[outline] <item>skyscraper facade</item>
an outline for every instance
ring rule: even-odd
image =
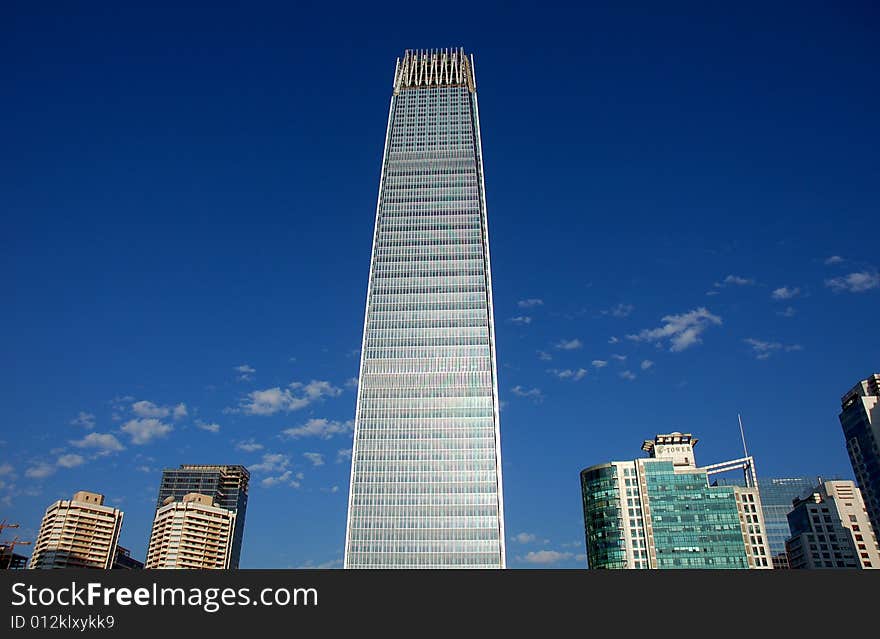
[[[852,467],[864,500],[875,534],[880,535],[880,374],[874,374],[861,381],[842,397],[839,418],[843,430]]]
[[[505,564],[502,482],[495,346],[488,235],[478,108],[472,58],[460,50],[408,51],[396,65],[380,182],[368,287],[356,412],[344,564],[346,568],[503,568]]]
[[[644,441],[643,448],[650,457],[631,461],[611,462],[587,468],[580,472],[588,562],[591,569],[771,569],[772,564],[766,539],[759,491],[752,479],[749,486],[718,486],[709,484],[709,477],[717,472],[746,468],[753,472],[753,460],[747,458],[701,468],[696,466],[693,449],[698,440],[690,435],[675,432]]]
[[[248,498],[249,472],[243,465],[182,465],[176,469],[164,469],[156,507],[157,512],[165,505],[169,497],[175,501],[182,501],[187,494],[194,493],[209,496],[217,507],[225,509],[235,513],[233,537],[229,568],[238,569],[240,557]]]
[[[792,535],[786,542],[786,546],[790,567],[795,569],[849,568],[880,569],[880,548],[869,521],[860,491],[852,481],[826,481],[818,484],[810,495],[795,501],[788,516]]]

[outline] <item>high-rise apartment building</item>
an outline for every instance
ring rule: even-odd
[[[139,570],[144,568],[144,563],[132,557],[130,553],[130,550],[121,546],[117,546],[117,550],[112,567],[114,569]]]
[[[209,496],[215,506],[232,511],[236,514],[230,568],[238,568],[240,557],[248,499],[249,471],[242,465],[194,465],[182,465],[176,469],[164,469],[156,507],[157,511],[163,507],[169,497],[176,501],[181,501],[187,494],[196,493]]]
[[[845,436],[847,449],[855,476],[863,497],[875,534],[880,535],[880,374],[874,374],[861,381],[842,397],[839,418]]]
[[[190,492],[178,501],[169,496],[162,507],[157,510],[152,529],[145,567],[149,569],[231,569],[233,541],[237,514],[232,510],[216,506],[212,496]]]
[[[367,296],[356,411],[344,564],[346,568],[503,568],[505,564],[502,483],[494,327],[487,220],[479,120],[473,59],[460,50],[407,51],[396,65],[380,182]]]
[[[826,481],[819,484],[810,495],[794,501],[792,510],[788,515],[792,535],[785,544],[791,569],[851,568],[880,569],[880,547],[869,520],[860,491],[852,481]]]
[[[762,513],[760,493],[756,485],[753,459],[748,457],[701,468],[696,466],[693,448],[698,440],[691,435],[674,432],[646,440],[642,447],[650,457],[631,461],[613,462],[591,466],[580,473],[588,560],[590,569],[623,569],[771,569],[772,563]],[[710,476],[732,470],[743,470],[748,473],[748,486],[714,486],[709,483]]]
[[[45,514],[35,543],[30,565],[31,569],[77,568],[109,569],[113,565],[124,514],[118,509],[104,505],[104,495],[80,490],[69,500],[60,500],[50,505]]]

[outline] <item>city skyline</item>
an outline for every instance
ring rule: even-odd
[[[701,9],[694,18],[583,7],[563,21],[552,12],[476,9],[468,25],[433,16],[380,25],[364,12],[362,24],[329,26],[320,8],[250,18],[220,9],[210,15],[185,7],[173,15],[120,8],[118,14],[94,17],[68,7],[64,24],[18,7],[5,41],[14,62],[3,90],[6,145],[2,296],[15,311],[0,318],[9,366],[1,374],[5,413],[0,431],[0,517],[23,524],[16,534],[33,540],[46,506],[79,490],[96,491],[126,513],[120,543],[143,561],[162,470],[188,463],[242,464],[253,474],[240,567],[342,566],[349,470],[366,278],[393,59],[406,47],[462,46],[476,55],[491,221],[508,567],[584,567],[578,472],[608,459],[632,459],[632,443],[659,432],[690,432],[701,438],[701,459],[730,459],[740,452],[739,412],[761,477],[853,476],[838,416],[842,394],[878,370],[878,342],[863,326],[880,309],[877,259],[869,242],[853,242],[851,229],[871,229],[876,215],[880,95],[869,82],[877,45],[862,21],[834,7],[811,8],[797,25],[780,8],[762,11],[763,20],[786,25],[782,32],[756,26],[747,11]],[[508,36],[529,32],[527,53]],[[378,43],[368,33],[382,29],[396,34]]]

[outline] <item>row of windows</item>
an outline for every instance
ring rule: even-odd
[[[487,356],[487,349],[483,346],[476,347],[470,346],[434,346],[421,348],[409,347],[385,348],[367,348],[364,353],[365,358],[370,360],[381,359],[396,361],[401,359],[424,358],[432,360],[439,358],[461,358]]]
[[[473,371],[417,373],[405,373],[396,371],[391,374],[373,374],[364,376],[361,385],[363,389],[369,389],[380,388],[384,389],[397,388],[405,389],[414,388],[421,390],[439,389],[449,387],[474,387],[479,386],[491,390],[492,377],[488,371]]]
[[[462,358],[455,358],[451,357],[430,359],[369,360],[364,362],[362,373],[364,377],[371,375],[391,373],[398,374],[424,372],[445,372],[489,370],[490,360],[484,353],[484,357]]]

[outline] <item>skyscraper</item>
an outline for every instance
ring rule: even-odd
[[[166,500],[170,497],[175,501],[182,501],[187,494],[194,493],[209,496],[217,507],[232,511],[236,516],[229,568],[238,568],[241,550],[248,497],[249,471],[242,465],[182,465],[177,469],[164,469],[156,507],[157,512],[166,504]]]
[[[460,50],[407,51],[396,65],[379,189],[366,306],[356,412],[344,564],[346,568],[504,568],[505,560],[502,483],[494,326],[486,206],[478,108],[472,58]]]
[[[771,569],[772,565],[752,458],[748,457],[697,468],[693,450],[698,440],[689,434],[674,432],[645,441],[642,448],[649,454],[648,458],[595,465],[581,471],[581,482],[587,553],[590,569]],[[709,476],[733,470],[745,470],[749,477],[747,486],[725,486],[709,485]]]
[[[880,535],[880,374],[875,374],[861,381],[842,397],[839,418],[845,436],[847,449],[855,476],[863,497],[875,534]]]
[[[810,495],[794,501],[793,508],[788,515],[792,536],[785,542],[790,566],[795,569],[846,568],[880,569],[880,548],[867,516],[860,491],[852,481],[825,481],[818,484]]]
[[[43,518],[30,563],[31,569],[78,568],[110,569],[113,565],[124,514],[118,509],[104,505],[104,495],[79,490],[70,500],[59,500],[50,505]]]

